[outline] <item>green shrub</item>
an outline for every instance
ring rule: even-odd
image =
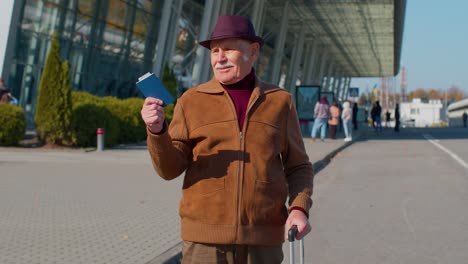
[[[140,98],[130,98],[123,100],[110,96],[100,97],[84,92],[73,92],[72,96],[74,104],[90,104],[107,109],[111,114],[112,118],[114,118],[118,127],[118,135],[115,141],[112,141],[112,144],[119,143],[130,143],[142,141],[146,139],[146,127],[141,117],[140,113],[144,100]],[[105,136],[107,139],[107,134],[111,131],[106,131]],[[79,122],[81,123],[85,121],[83,116],[83,120]],[[89,140],[93,142],[94,139]],[[93,138],[96,138],[94,134]]]
[[[120,143],[129,143],[138,142],[146,139],[146,134],[145,125],[142,119],[140,114],[141,110],[144,100],[139,98],[130,98],[122,100],[117,98],[108,96],[109,97],[103,97],[101,101],[105,107],[111,111],[114,116],[118,119],[120,128],[120,135],[118,141]]]
[[[97,140],[96,133],[98,128],[104,128],[105,136],[104,138],[106,147],[107,146],[115,145],[118,141],[119,133],[119,124],[117,119],[105,106],[86,102],[82,103],[78,102],[73,104],[73,120],[72,124],[73,144],[84,147],[96,146]]]
[[[174,98],[177,98],[177,89],[176,84],[177,86],[177,80],[172,68],[170,67],[168,63],[165,63],[163,70],[163,73],[161,81],[163,84],[168,90]]]
[[[169,124],[172,121],[174,108],[175,106],[175,104],[170,104],[165,107],[165,118]]]
[[[173,70],[169,65],[168,63],[165,63],[163,70],[162,82],[164,85],[173,96],[177,99],[177,80],[173,72]],[[168,123],[170,123],[172,119],[175,103],[168,105],[165,108],[165,117]]]
[[[146,140],[146,126],[141,116],[141,109],[143,105],[144,100],[140,98],[128,98],[119,102],[120,106],[116,110],[118,109],[122,112],[118,113],[114,112],[113,113],[118,115],[121,125],[121,141],[125,143],[130,142],[138,142]]]
[[[72,100],[73,104],[78,103],[90,103],[99,104],[101,101],[101,97],[96,96],[87,92],[81,91],[73,91],[72,94]]]
[[[0,104],[0,145],[4,146],[8,146],[15,145],[24,137],[26,126],[26,119],[25,114],[23,109],[17,106],[6,104]]]

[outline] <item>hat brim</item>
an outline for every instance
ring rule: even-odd
[[[257,36],[253,37],[235,36],[220,36],[222,37],[218,37],[206,40],[199,42],[200,45],[208,49],[211,49],[211,41],[224,39],[233,38],[238,38],[250,41],[259,43],[260,47],[262,47],[264,43],[264,41],[261,37]]]

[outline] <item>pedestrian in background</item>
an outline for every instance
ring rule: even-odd
[[[391,126],[391,114],[389,110],[387,109],[385,114],[386,118],[385,123],[385,127],[387,128]]]
[[[343,105],[343,109],[341,118],[342,118],[343,125],[345,136],[344,142],[345,141],[347,142],[352,140],[352,128],[351,123],[352,119],[353,111],[350,106],[350,103],[348,102],[344,102]]]
[[[324,141],[326,134],[327,125],[329,117],[329,105],[327,101],[327,97],[323,95],[320,99],[320,101],[316,103],[314,110],[314,122],[311,134],[311,141],[315,141],[316,135],[319,128],[320,130],[320,135],[321,141]]]
[[[399,132],[400,122],[400,117],[399,104],[397,103],[396,102],[394,115],[395,117],[395,125],[394,130],[395,132]]]
[[[0,91],[7,89],[4,82],[3,78],[0,78]]]
[[[18,104],[18,100],[11,94],[11,90],[5,86],[4,80],[1,77],[0,79],[0,103],[4,103],[13,105],[17,105]]]
[[[377,133],[383,132],[382,131],[381,117],[382,111],[379,101],[376,101],[374,105],[371,110],[371,114],[373,122],[374,131]]]
[[[463,121],[463,124],[465,128],[467,127],[467,123],[468,115],[466,112],[464,112],[462,117]]]
[[[329,112],[330,110],[329,120],[328,118],[328,123],[330,127],[330,138],[332,139],[336,139],[337,128],[339,123],[340,113],[341,112],[335,100],[330,107]]]
[[[209,39],[199,43],[210,51],[211,64],[214,75],[213,79],[188,90],[178,99],[170,126],[165,121],[165,114],[162,101],[156,98],[146,98],[141,111],[142,118],[147,126],[147,144],[154,168],[163,179],[172,180],[185,172],[179,211],[181,217],[182,263],[281,263],[283,259],[282,244],[288,236],[284,233],[294,225],[298,228],[297,239],[303,238],[311,229],[308,219],[309,211],[312,205],[313,169],[305,150],[293,98],[287,91],[275,85],[265,83],[258,79],[253,66],[258,58],[263,39],[256,35],[251,21],[242,16],[220,16]],[[284,206],[288,197],[289,207]]]
[[[353,109],[352,107],[353,112],[352,117],[353,128],[354,130],[358,130],[358,123],[357,119],[358,109],[358,103],[356,102],[353,103]]]

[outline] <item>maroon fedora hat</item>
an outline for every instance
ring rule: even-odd
[[[208,49],[210,49],[210,44],[212,40],[217,40],[229,38],[239,38],[247,40],[254,42],[258,42],[262,46],[264,42],[262,38],[256,35],[254,28],[251,22],[247,17],[241,16],[228,16],[224,15],[219,17],[213,30],[211,34],[210,39],[202,41],[199,44]]]

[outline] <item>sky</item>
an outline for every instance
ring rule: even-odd
[[[400,65],[406,68],[407,92],[420,88],[442,90],[455,86],[463,90],[468,97],[468,0],[449,0],[445,1],[435,0],[407,0],[401,58]],[[361,93],[380,83],[378,78],[352,78],[351,87],[360,87]],[[400,72],[394,82],[398,92],[400,89]]]

